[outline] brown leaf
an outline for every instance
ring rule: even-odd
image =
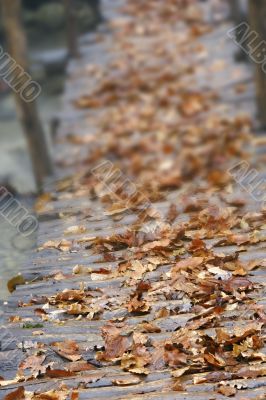
[[[243,244],[245,244],[249,242],[250,240],[250,235],[247,233],[241,233],[239,234],[232,234],[228,235],[228,240],[230,244],[237,244],[239,246]]]
[[[218,387],[217,392],[223,394],[225,396],[229,397],[234,396],[237,392],[237,390],[233,387],[225,385],[222,385]]]
[[[219,382],[225,380],[230,380],[233,378],[233,374],[228,372],[220,371],[214,371],[216,372],[212,372],[205,374],[207,375],[195,376],[193,379],[194,384],[199,384],[207,382],[215,382],[213,383]]]
[[[49,249],[55,249],[59,250],[63,252],[66,252],[70,250],[72,246],[72,242],[71,242],[64,239],[63,240],[53,241],[52,240],[48,241],[41,246],[38,250]]]
[[[186,364],[187,360],[187,356],[178,349],[173,345],[169,344],[166,344],[165,347],[164,356],[164,360],[165,364],[171,366],[169,367],[174,367],[179,366],[183,364]]]
[[[45,375],[50,378],[59,378],[70,377],[76,375],[73,372],[64,370],[55,369],[53,370],[48,368],[46,371]]]
[[[121,379],[113,380],[112,383],[116,386],[124,386],[135,385],[141,382],[140,378],[139,378],[135,376],[129,376],[131,377]]]
[[[67,228],[64,232],[64,235],[80,234],[85,233],[87,231],[86,227],[82,226],[75,225],[77,226],[71,226]]]
[[[246,366],[245,366],[241,368],[237,371],[236,376],[240,378],[250,378],[254,379],[254,378],[266,376],[266,369],[265,364],[260,364],[262,365]]]
[[[56,353],[62,357],[70,361],[77,361],[81,359],[83,357],[78,353],[79,351],[79,347],[75,341],[69,340],[67,340],[63,342],[57,342],[51,343],[51,345]]]
[[[185,374],[190,368],[191,367],[186,367],[182,368],[176,369],[175,370],[171,372],[171,374],[174,378],[178,378]]]
[[[87,306],[88,305],[77,303],[73,303],[72,305],[71,303],[69,307],[67,307],[67,314],[72,315],[77,315],[88,314],[94,311],[92,308]],[[97,309],[97,312],[101,310],[99,309]]]
[[[169,246],[170,244],[170,239],[161,239],[163,240],[154,241],[146,244],[142,246],[142,250],[144,251],[148,251],[156,249],[161,249]]]
[[[156,314],[155,319],[165,318],[169,316],[170,314],[170,310],[165,307],[162,307]]]
[[[47,392],[39,394],[34,394],[31,400],[66,400],[67,398],[67,392],[64,390],[52,390]]]
[[[173,386],[172,385],[172,390],[175,391],[185,391],[185,389],[183,385],[181,384],[180,380],[177,379]]]
[[[182,115],[186,117],[190,117],[195,115],[201,111],[206,107],[204,104],[204,98],[202,94],[200,93],[185,93],[183,96],[183,100],[181,104],[179,105],[179,109]]]
[[[114,325],[109,324],[102,327],[102,335],[105,341],[105,350],[101,357],[103,359],[108,361],[109,360],[114,360],[112,359],[120,358],[125,352],[129,348],[130,344],[129,338],[121,335],[122,331]]]
[[[47,315],[47,313],[44,309],[40,308],[36,308],[34,311],[35,314],[40,316]]]
[[[138,325],[138,329],[139,328],[141,332],[148,333],[160,333],[161,331],[161,329],[153,323],[151,322],[142,322],[142,323]]]
[[[22,318],[19,316],[10,316],[9,318],[9,322],[13,323],[17,323],[22,321]]]
[[[133,348],[131,353],[125,353],[122,357],[121,361],[121,365],[122,369],[138,374],[147,374],[150,372],[144,367],[150,363],[151,359],[151,357],[148,351],[145,346],[141,345],[135,345]]]
[[[12,392],[6,395],[3,400],[25,400],[25,391],[24,387],[19,387],[19,388]]]
[[[217,354],[205,353],[204,355],[204,359],[210,364],[218,367],[222,367],[226,366],[226,362],[225,361],[222,357]]]
[[[19,274],[8,281],[7,286],[10,293],[11,293],[16,290],[16,286],[25,284],[26,282],[24,277],[20,274]]]
[[[133,313],[146,313],[149,311],[150,307],[144,300],[138,298],[138,297],[137,293],[129,302],[127,305],[128,312]]]
[[[176,272],[177,272],[189,269],[193,271],[195,269],[201,265],[204,259],[203,257],[189,257],[189,258],[181,260],[182,261],[177,262],[175,266],[172,267],[172,274]]]
[[[94,370],[95,368],[95,367],[86,361],[76,361],[69,363],[66,367],[66,369],[70,372],[79,372],[83,371]]]
[[[72,392],[71,395],[71,400],[79,400],[79,395],[78,390],[77,392],[76,390]]]
[[[82,301],[84,297],[85,296],[83,291],[79,290],[71,290],[65,289],[65,290],[57,294],[55,300],[58,301]]]
[[[222,328],[216,328],[216,335],[217,341],[219,344],[222,343],[230,341],[230,335]]]
[[[46,357],[46,355],[33,355],[28,357],[19,365],[19,369],[22,370],[30,369],[33,376],[37,377],[39,374],[40,373],[45,373],[46,369],[46,367],[42,365]]]
[[[237,277],[233,277],[229,279],[220,283],[224,291],[230,293],[232,293],[237,290],[238,291],[244,291],[248,289],[252,289],[253,286],[251,281],[250,281],[246,278]]]
[[[173,223],[178,215],[178,212],[175,204],[171,204],[168,210],[167,214],[166,219],[169,223]]]
[[[151,287],[150,283],[142,281],[138,283],[136,290],[131,296],[131,298],[127,305],[127,308],[129,312],[145,313],[149,311],[150,307],[148,303],[142,299],[142,294],[150,289]]]

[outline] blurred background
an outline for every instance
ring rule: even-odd
[[[49,147],[51,143],[50,137],[56,125],[57,116],[60,110],[60,100],[64,85],[67,63],[69,56],[68,37],[67,2],[60,0],[21,0],[21,17],[27,40],[27,52],[30,76],[39,83],[42,89],[41,94],[38,98],[38,112]],[[35,181],[26,139],[16,112],[15,99],[13,92],[4,80],[0,79],[0,185],[6,187],[28,210],[32,210],[36,188]],[[6,285],[8,280],[19,272],[19,265],[27,258],[27,253],[35,244],[35,235],[26,238],[20,235],[15,228],[0,215],[0,300],[4,300],[8,293]],[[75,14],[77,30],[77,35],[83,35],[86,39],[86,33],[93,32],[102,21],[100,6],[100,0],[75,0]],[[6,38],[3,17],[2,6],[0,12],[0,46],[8,52],[8,44]]]
[[[65,9],[63,0],[22,0],[23,12],[22,16],[28,42],[28,54],[31,76],[42,86],[42,93],[38,100],[39,111],[46,133],[51,129],[51,124],[60,106],[60,96],[64,87],[65,71],[68,56]],[[21,132],[21,127],[16,117],[16,112],[12,90],[1,79],[0,84],[0,125],[1,133],[0,138],[1,142],[0,151],[0,177],[1,181],[7,182],[21,193],[29,193],[34,191],[34,182],[25,140]],[[75,0],[75,5],[78,22],[78,28],[80,34],[92,31],[96,28],[101,18],[98,0]],[[6,49],[6,44],[3,23],[0,23],[0,45]]]

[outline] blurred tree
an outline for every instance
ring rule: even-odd
[[[228,0],[231,12],[231,17],[235,22],[239,23],[244,21],[247,19],[248,9],[248,1],[250,0]]]
[[[38,190],[41,190],[44,177],[48,176],[52,174],[52,167],[45,136],[38,113],[36,102],[35,100],[28,102],[23,99],[20,94],[14,91],[18,115],[21,121],[24,133],[27,140],[32,162],[36,183]],[[24,71],[28,72],[27,51],[27,46],[25,33],[21,21],[21,0],[1,0],[4,28],[10,56],[16,61],[17,65],[24,69]]]
[[[101,11],[101,0],[89,0],[89,4],[92,8],[94,10],[94,14],[96,18],[98,21],[102,21],[103,19]]]
[[[235,25],[239,25],[243,22],[247,22],[248,18],[248,0],[228,0],[229,2],[230,9],[231,13],[231,18],[234,22]],[[245,61],[245,62],[249,61],[247,54],[241,49],[239,49],[237,53],[235,55],[236,60],[239,61]],[[236,32],[236,40],[241,42],[242,36],[241,32]]]
[[[78,31],[77,16],[74,3],[74,0],[64,0],[65,9],[66,15],[66,30],[67,34],[68,52],[70,57],[77,58],[79,57],[78,42]]]
[[[231,18],[236,22],[239,23],[237,22],[241,21],[242,15],[242,11],[240,5],[240,1],[238,0],[229,0],[230,10],[231,14]]]
[[[257,94],[258,114],[262,127],[266,129],[266,0],[249,0],[249,18],[251,29],[256,32],[257,38],[250,43],[250,46],[254,48],[251,52],[252,58],[255,62],[256,74],[256,90]]]

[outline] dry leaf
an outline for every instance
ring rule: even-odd
[[[83,357],[79,354],[79,348],[78,344],[74,341],[70,340],[66,340],[63,342],[57,342],[51,343],[51,345],[56,353],[62,357],[70,361],[74,362],[79,360]]]
[[[3,400],[25,400],[25,391],[24,387],[19,387],[19,388],[12,392],[6,395]]]

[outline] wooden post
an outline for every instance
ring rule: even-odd
[[[15,97],[17,110],[28,145],[31,157],[35,178],[37,189],[41,190],[44,177],[48,176],[52,174],[52,166],[44,133],[37,109],[36,100],[26,101],[21,94],[21,91],[13,90]],[[15,60],[17,66],[24,72],[28,73],[27,50],[26,36],[22,25],[21,18],[22,11],[21,4],[21,0],[1,0],[4,28],[10,56]]]
[[[247,17],[247,12],[248,0],[227,0],[229,1],[230,13],[231,19],[237,24],[242,23],[240,22],[246,21]]]
[[[80,56],[78,48],[78,28],[76,12],[74,2],[74,0],[64,0],[66,19],[66,28],[67,40],[69,57],[76,58]]]
[[[229,0],[230,12],[230,16],[233,21],[237,23],[238,22],[241,15],[239,4],[239,0]]]
[[[92,8],[95,19],[96,24],[102,21],[103,21],[103,19],[101,11],[101,0],[88,0],[88,3],[91,8]]]
[[[247,5],[248,0],[228,0],[229,2],[230,12],[230,16],[235,26],[237,26],[242,23],[247,21]],[[241,49],[239,49],[235,54],[235,59],[240,62],[243,61],[248,62],[248,57],[246,53]],[[239,37],[237,31],[236,33],[236,39],[237,41],[241,41],[242,37],[240,33]]]
[[[258,58],[266,56],[266,50],[263,41],[266,41],[266,0],[249,0],[249,19],[251,30],[255,31],[258,35],[258,39],[254,41],[254,47],[258,46],[258,43],[261,43],[257,51],[255,50],[252,58],[258,60],[255,64],[255,69],[256,91],[257,97],[258,115],[262,128],[266,128],[266,57],[265,60],[265,64],[259,61],[262,61]]]

